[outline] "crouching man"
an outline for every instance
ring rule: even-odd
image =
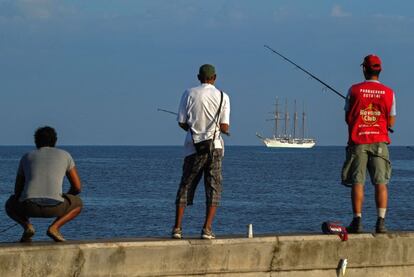
[[[81,191],[81,183],[73,159],[69,153],[55,147],[57,136],[56,131],[52,128],[47,126],[37,129],[34,136],[37,149],[25,154],[21,159],[19,165],[15,183],[14,195],[11,196],[6,203],[6,211],[9,217],[14,220],[22,226],[24,230],[20,242],[31,242],[32,238],[35,234],[35,230],[29,219],[32,217],[43,218],[56,218],[47,230],[47,235],[57,242],[65,241],[59,229],[66,223],[73,219],[80,214],[82,207],[82,201],[78,195]],[[66,175],[70,184],[70,189],[66,194],[62,193],[63,179]]]

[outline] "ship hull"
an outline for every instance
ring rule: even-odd
[[[282,139],[274,138],[272,139],[266,138],[262,140],[265,145],[270,148],[311,148],[315,146],[315,141],[311,139],[305,140],[296,139],[294,140]]]

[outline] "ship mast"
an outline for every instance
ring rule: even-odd
[[[302,139],[306,138],[305,137],[305,118],[306,120],[305,109],[304,104],[303,102],[303,106],[302,121]]]
[[[274,138],[278,137],[278,127],[279,123],[278,125],[279,117],[279,100],[277,96],[276,98],[275,109],[274,116],[275,124],[274,128],[274,132],[273,136]]]
[[[294,122],[293,135],[293,139],[297,138],[296,137],[297,124],[298,116],[297,111],[296,100],[294,100]]]
[[[285,114],[284,118],[285,122],[284,127],[284,134],[285,138],[288,138],[288,131],[289,121],[290,117],[289,119],[288,106],[287,99],[286,97],[285,106]]]

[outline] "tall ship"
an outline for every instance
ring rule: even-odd
[[[303,107],[302,118],[302,126],[300,134],[297,133],[298,127],[298,115],[296,107],[296,99],[294,102],[293,127],[290,131],[290,116],[288,110],[288,105],[286,99],[285,105],[285,109],[284,113],[280,112],[279,105],[279,99],[276,97],[275,110],[273,113],[273,118],[268,120],[274,121],[274,129],[273,136],[269,138],[264,137],[257,133],[256,132],[256,136],[268,147],[273,148],[311,148],[316,145],[316,140],[312,138],[305,138],[305,127],[306,115]],[[281,126],[280,121],[284,122],[283,126]]]

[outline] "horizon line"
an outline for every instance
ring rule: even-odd
[[[142,145],[134,144],[64,144],[60,145],[55,146],[58,147],[85,147],[128,147],[183,147],[182,144],[167,145],[155,144],[154,145],[148,144],[140,144]],[[226,147],[257,147],[270,148],[272,147],[267,147],[263,145],[237,144],[232,144],[224,146]],[[35,147],[34,143],[30,145],[28,144],[1,144],[0,147]],[[316,145],[313,147],[345,147],[348,145],[325,144],[321,145]],[[399,144],[395,145],[387,145],[390,147],[414,147],[414,145],[402,145]],[[277,148],[279,147],[275,147],[275,149]]]

